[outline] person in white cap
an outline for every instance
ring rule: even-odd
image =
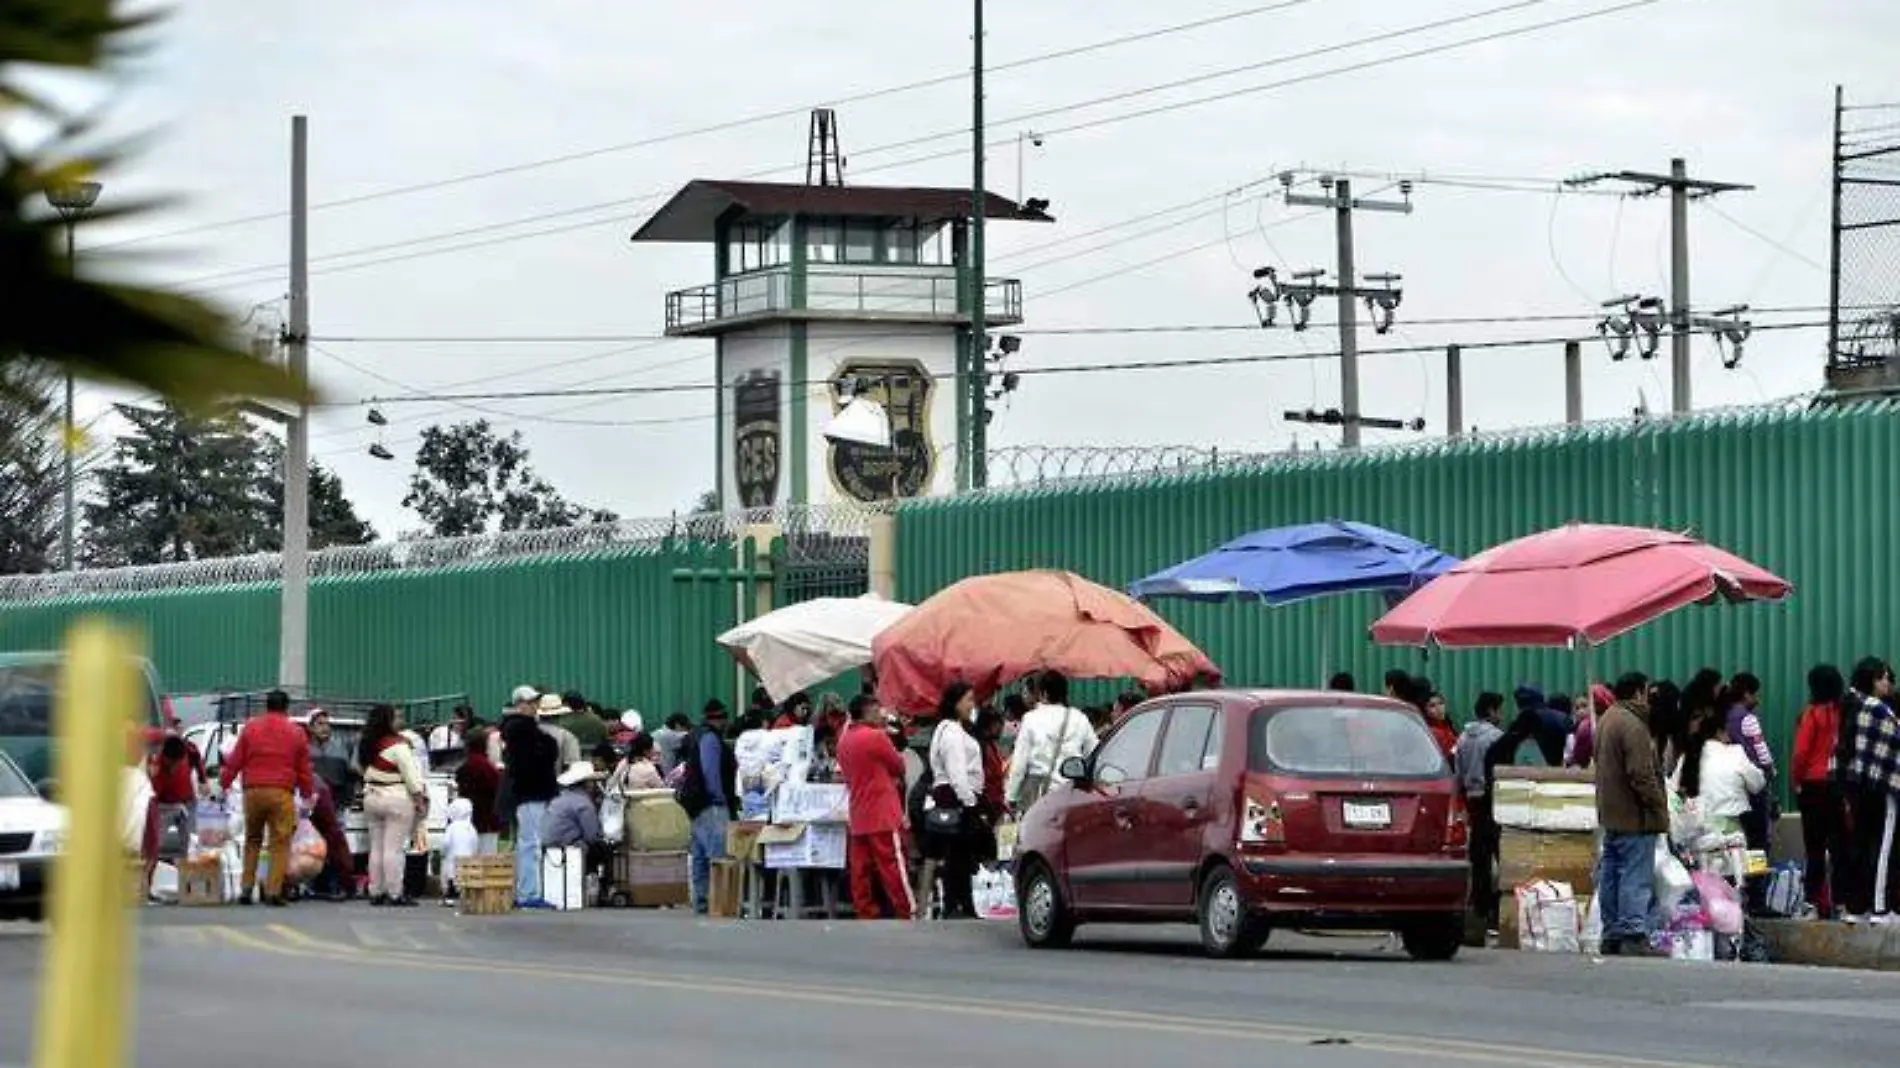
[[[509,706],[503,712],[504,723],[509,716],[537,716],[541,693],[536,687],[524,684],[516,687],[512,692]],[[498,729],[490,733],[488,741],[489,760],[499,768],[504,765],[504,748],[502,742],[503,731]]]

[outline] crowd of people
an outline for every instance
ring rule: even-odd
[[[1739,836],[1750,850],[1768,851],[1779,812],[1779,786],[1786,777],[1800,808],[1806,857],[1801,916],[1882,925],[1895,922],[1890,905],[1900,889],[1894,842],[1900,795],[1900,722],[1892,706],[1893,672],[1885,661],[1870,656],[1846,677],[1836,665],[1816,665],[1807,675],[1809,699],[1798,717],[1793,739],[1770,739],[1759,714],[1763,685],[1753,673],[1701,669],[1682,685],[1632,672],[1574,698],[1519,685],[1508,702],[1516,712],[1506,723],[1507,698],[1497,691],[1478,694],[1462,730],[1450,720],[1445,699],[1427,679],[1396,669],[1385,676],[1385,694],[1415,706],[1451,760],[1465,794],[1471,822],[1474,902],[1495,930],[1498,919],[1497,861],[1500,835],[1493,804],[1499,766],[1553,766],[1588,770],[1594,783],[1601,839],[1597,883],[1606,952],[1653,953],[1653,874],[1658,847],[1687,810],[1699,826],[1718,837]],[[1750,906],[1761,908],[1764,887],[1758,879],[1746,886]],[[1357,689],[1351,676],[1339,675],[1330,684],[1336,691]]]

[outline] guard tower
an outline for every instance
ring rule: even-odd
[[[853,500],[868,502],[951,491],[969,391],[957,389],[966,368],[982,366],[983,345],[970,337],[969,190],[696,180],[685,186],[632,236],[635,242],[699,242],[714,247],[713,282],[666,295],[666,333],[671,336],[712,338],[716,344],[718,493],[726,509]],[[828,442],[823,429],[854,391],[867,391],[889,412],[892,448]],[[1023,322],[1020,281],[989,278],[983,295],[987,324],[1005,327]],[[989,220],[1052,221],[1036,201],[1025,207],[989,193],[982,208]],[[823,182],[842,181],[829,166],[815,171]]]

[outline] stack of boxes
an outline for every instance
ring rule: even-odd
[[[1597,826],[1593,774],[1587,770],[1525,767],[1499,767],[1494,796],[1494,813],[1501,830],[1498,888],[1504,896],[1500,927],[1500,945],[1516,949],[1518,936],[1514,889],[1539,880],[1568,884],[1576,896],[1578,915],[1582,915],[1594,890]]]

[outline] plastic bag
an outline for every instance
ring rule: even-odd
[[[995,868],[984,866],[979,869],[973,878],[973,899],[977,914],[984,919],[997,920],[1014,920],[1018,914],[1014,883],[1009,874]]]
[[[1692,849],[1709,831],[1702,817],[1698,799],[1688,799],[1672,794],[1670,802],[1670,826],[1669,837],[1672,844],[1678,849]]]
[[[1573,891],[1569,884],[1541,880],[1520,886],[1515,891],[1518,912],[1520,948],[1527,951],[1544,952],[1579,952],[1580,921]]]
[[[228,809],[222,802],[208,799],[198,802],[195,812],[197,843],[198,847],[205,850],[216,850],[229,838],[231,817]]]
[[[1673,913],[1679,905],[1695,887],[1688,870],[1671,850],[1658,848],[1655,856],[1653,880],[1653,889],[1657,907],[1666,913]]]
[[[1799,914],[1805,894],[1803,874],[1800,866],[1792,863],[1785,863],[1775,867],[1768,881],[1764,902],[1767,910],[1779,916],[1790,917]]]
[[[1601,951],[1602,939],[1602,924],[1600,895],[1592,895],[1589,899],[1585,912],[1580,941],[1580,948],[1582,952],[1594,955]]]
[[[1701,898],[1712,929],[1722,934],[1734,936],[1743,933],[1744,917],[1739,897],[1734,887],[1724,879],[1712,873],[1699,871],[1692,876],[1695,890]]]
[[[1685,929],[1670,932],[1670,957],[1677,960],[1709,962],[1714,960],[1714,934],[1707,930]]]
[[[626,798],[617,790],[607,792],[602,801],[599,815],[603,840],[616,845],[624,840],[626,829]]]

